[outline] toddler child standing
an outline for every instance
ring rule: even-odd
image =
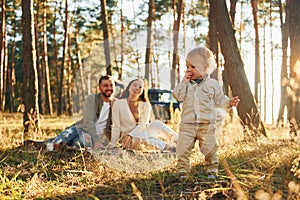
[[[217,67],[213,53],[207,47],[196,47],[187,54],[186,63],[187,68],[183,80],[173,89],[173,96],[179,101],[183,103],[182,108],[181,119],[179,131],[179,138],[177,142],[177,147],[176,151],[178,159],[177,166],[178,172],[185,178],[190,169],[190,158],[191,152],[194,147],[196,140],[198,140],[201,153],[205,156],[205,163],[204,168],[208,178],[216,179],[219,163],[217,153],[218,146],[215,133],[216,129],[217,111],[216,107],[236,106],[240,100],[238,97],[229,98],[223,94],[222,88],[217,81],[209,76]]]

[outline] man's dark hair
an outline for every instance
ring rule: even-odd
[[[108,75],[103,75],[105,76],[100,77],[99,82],[100,85],[102,81],[105,80],[112,80],[113,82],[113,80],[112,76]]]

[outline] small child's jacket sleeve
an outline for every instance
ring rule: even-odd
[[[225,95],[224,94],[222,89],[219,84],[215,81],[213,81],[214,85],[213,83],[214,87],[213,85],[215,92],[214,99],[216,106],[220,108],[224,108],[224,109],[229,107],[229,104],[230,98]]]
[[[179,84],[174,87],[173,91],[173,95],[175,99],[176,99],[180,102],[184,101],[186,97],[188,87],[188,83],[180,82]]]

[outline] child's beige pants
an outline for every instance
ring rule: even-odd
[[[218,173],[218,165],[219,163],[217,153],[218,144],[217,143],[215,133],[215,124],[206,124],[200,123],[194,124],[180,123],[179,137],[177,143],[176,153],[178,157],[178,161],[177,165],[178,171],[184,171],[189,172],[190,168],[190,156],[195,144],[196,140],[199,140],[199,145],[201,153],[205,156],[205,163],[204,168],[206,173],[212,173],[210,172]]]

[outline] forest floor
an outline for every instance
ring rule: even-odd
[[[196,145],[194,149],[191,160],[192,170],[187,179],[182,180],[176,172],[176,155],[172,153],[166,153],[150,152],[146,153],[121,150],[117,152],[105,151],[94,153],[86,151],[79,151],[63,148],[57,151],[47,152],[44,146],[36,147],[22,144],[25,139],[43,140],[54,136],[75,121],[72,117],[41,117],[41,132],[24,136],[22,126],[22,115],[18,113],[10,114],[0,113],[0,199],[145,199],[271,199],[275,200],[286,199],[300,199],[300,138],[296,136],[291,136],[286,125],[279,128],[267,125],[267,136],[248,137],[247,141],[243,135],[248,133],[243,131],[237,119],[227,120],[219,139],[219,146],[218,154],[220,159],[219,178],[215,181],[207,180],[203,174],[203,162],[204,158]]]

